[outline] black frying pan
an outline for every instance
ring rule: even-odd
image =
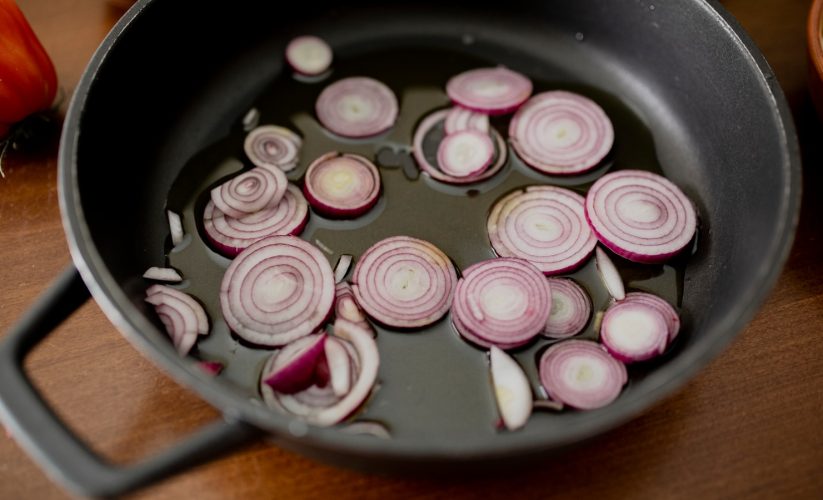
[[[68,270],[7,338],[0,351],[0,415],[21,442],[53,475],[80,494],[113,494],[136,488],[228,449],[263,431],[279,445],[334,463],[382,471],[430,471],[495,463],[515,463],[554,452],[620,425],[678,387],[721,350],[753,315],[776,280],[790,247],[799,206],[800,171],[798,149],[787,106],[766,62],[734,20],[713,3],[695,0],[457,3],[298,2],[285,7],[245,1],[212,7],[194,0],[159,2],[143,0],[113,30],[94,57],[77,90],[65,126],[60,155],[60,202],[75,269]],[[265,354],[237,342],[223,325],[210,291],[226,262],[200,254],[174,262],[192,277],[192,292],[204,302],[216,327],[198,354],[221,357],[230,364],[225,375],[213,380],[201,373],[190,359],[179,358],[142,299],[146,284],[140,277],[147,267],[164,263],[169,237],[164,215],[165,204],[184,213],[190,228],[195,222],[199,192],[233,170],[217,160],[237,154],[240,119],[251,105],[259,105],[267,122],[289,119],[288,112],[323,86],[291,92],[282,60],[283,46],[294,34],[315,33],[330,41],[338,58],[333,80],[350,72],[377,73],[396,90],[406,84],[441,88],[446,76],[471,66],[503,64],[528,74],[542,90],[567,87],[597,99],[615,121],[617,141],[611,167],[660,169],[694,200],[702,217],[696,254],[670,269],[644,270],[623,266],[640,284],[664,280],[661,291],[683,308],[684,332],[668,354],[658,362],[632,369],[630,383],[616,403],[598,411],[535,415],[525,429],[512,433],[495,432],[482,352],[458,341],[445,320],[426,332],[408,335],[382,331],[377,336],[383,359],[380,387],[365,416],[386,421],[395,436],[387,441],[341,433],[337,428],[310,428],[256,404],[256,375]],[[159,456],[125,469],[105,464],[68,432],[44,404],[22,371],[22,358],[55,326],[88,298],[88,290],[130,342],[179,380],[223,411],[225,417]],[[334,253],[362,251],[373,239],[391,232],[432,238],[461,266],[489,255],[474,221],[484,219],[489,201],[511,187],[538,182],[578,182],[534,178],[512,164],[500,182],[479,186],[476,193],[434,191],[425,179],[409,180],[397,165],[384,165],[387,186],[404,186],[414,211],[385,212],[377,221],[349,232],[313,228],[331,243]],[[544,342],[516,354],[528,370]],[[602,305],[588,266],[579,275]]]

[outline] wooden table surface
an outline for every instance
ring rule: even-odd
[[[823,128],[811,105],[806,84],[805,22],[810,0],[729,0],[723,3],[734,13],[764,51],[791,103],[804,151],[804,196],[799,233],[785,271],[760,313],[728,349],[681,390],[628,425],[554,461],[544,471],[457,481],[418,480],[372,476],[324,466],[261,441],[222,459],[142,491],[136,497],[154,498],[315,497],[384,497],[399,495],[426,498],[519,495],[530,497],[621,498],[823,498],[823,263],[823,219],[821,159]],[[157,451],[219,415],[215,410],[162,374],[122,338],[93,302],[89,302],[30,355],[26,364],[38,386],[72,427],[99,451],[117,462],[129,461]],[[34,155],[12,154],[5,159],[5,179],[0,180],[0,232],[6,240],[0,247],[0,332],[5,332],[70,260],[59,216],[56,181],[56,141],[49,151]],[[62,88],[70,95],[93,51],[120,13],[104,0],[19,0],[22,7],[55,63]],[[68,495],[50,481],[11,439],[0,439],[0,498],[64,498]]]

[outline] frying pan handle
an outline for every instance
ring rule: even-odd
[[[167,451],[138,463],[122,466],[111,464],[95,454],[62,423],[38,393],[26,375],[23,364],[26,355],[45,337],[89,298],[89,291],[73,266],[66,270],[6,336],[0,345],[0,419],[22,447],[43,467],[51,477],[80,495],[99,496],[113,496],[142,487],[214,457],[259,435],[260,431],[249,424],[228,418],[224,418],[197,431]]]

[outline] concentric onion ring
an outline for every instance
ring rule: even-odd
[[[536,95],[517,111],[510,124],[509,130],[510,142],[520,158],[528,165],[537,171],[554,175],[573,175],[585,172],[597,166],[610,151],[614,140],[614,133],[611,121],[599,105],[584,96],[564,91],[551,91]]]
[[[163,285],[153,285],[147,289],[145,301],[153,305],[156,312],[172,341],[178,353],[182,356],[187,354],[195,344],[198,336],[207,334],[209,330],[208,318],[202,306],[191,296],[179,290]]]
[[[375,244],[364,253],[357,264],[353,273],[352,286],[357,301],[370,317],[383,324],[399,328],[414,328],[426,326],[441,318],[449,309],[457,280],[456,270],[447,256],[432,244],[426,241],[406,236],[398,236],[385,239]]]
[[[203,218],[205,234],[210,245],[222,254],[228,257],[233,257],[253,243],[267,236],[276,235],[296,235],[301,233],[307,222],[309,214],[307,202],[298,188],[289,184],[280,203],[268,206],[258,212],[238,218],[231,217],[220,211],[211,200],[205,208]]]
[[[551,313],[542,335],[552,338],[562,339],[578,334],[585,328],[591,315],[592,307],[591,299],[586,291],[572,279],[566,278],[547,278],[550,284],[552,292],[552,304]]]
[[[625,363],[631,363],[651,359],[663,353],[668,343],[668,324],[658,308],[643,301],[628,301],[623,300],[612,304],[603,315],[600,328],[600,341],[614,358]]]
[[[623,302],[638,302],[643,303],[650,307],[655,308],[664,318],[667,324],[668,336],[668,342],[670,343],[675,339],[679,332],[681,323],[680,318],[674,307],[665,300],[653,294],[642,292],[631,292],[625,295]]]
[[[603,346],[595,342],[575,339],[557,343],[548,348],[541,358],[539,365],[540,381],[551,399],[577,409],[588,410],[599,408],[608,405],[617,398],[628,378],[625,366],[610,355]]]
[[[279,203],[286,191],[288,180],[282,170],[263,167],[257,167],[240,174],[215,188],[211,192],[211,199],[217,209],[231,217],[240,218],[258,211],[269,205]]]
[[[585,220],[582,196],[570,190],[552,186],[531,186],[513,192],[501,199],[494,205],[487,221],[487,228],[491,244],[499,256],[522,258],[532,263],[546,275],[556,275],[575,269],[588,259],[596,246],[597,240]]]
[[[271,236],[256,242],[240,253],[227,269],[221,284],[220,303],[224,318],[231,329],[243,339],[258,345],[279,346],[313,333],[328,316],[334,301],[334,283],[332,269],[320,250],[301,239],[291,236]]]
[[[526,344],[545,329],[550,313],[552,292],[549,283],[537,268],[522,259],[500,258],[480,262],[467,268],[458,282],[452,304],[452,318],[455,328],[464,338],[484,347],[496,346],[502,349],[512,349]]]
[[[494,115],[505,114],[515,110],[528,99],[532,92],[532,82],[523,75],[503,67],[472,69],[453,77],[447,82],[446,91],[450,99],[457,104],[471,110]]]
[[[314,209],[324,215],[331,217],[355,217],[368,211],[377,203],[381,188],[381,179],[377,167],[367,159],[359,155],[329,152],[316,159],[307,169],[304,181],[304,190],[307,199]]]
[[[393,92],[383,83],[369,77],[350,77],[338,81],[326,87],[320,94],[316,103],[316,111],[319,121],[332,132],[345,137],[358,138],[374,136],[386,131],[394,125],[399,111],[398,102]]]
[[[326,41],[316,36],[308,35],[304,35],[292,39],[286,47],[285,52],[287,61],[294,70],[301,74],[309,76],[315,76],[320,75],[328,70],[331,65],[333,58],[333,53],[331,48]]]
[[[413,140],[413,155],[420,169],[434,179],[443,182],[456,185],[479,182],[490,178],[502,169],[506,162],[507,156],[507,149],[505,141],[496,130],[492,129],[491,132],[494,139],[496,156],[492,165],[479,174],[469,177],[456,177],[443,172],[437,164],[437,153],[439,145],[445,135],[442,126],[449,110],[441,110],[430,114],[420,122],[415,132]]]
[[[488,135],[477,131],[467,130],[447,135],[441,142],[438,148],[438,164],[442,171],[454,177],[476,177],[492,164],[495,156],[494,144]]]
[[[679,253],[689,244],[696,230],[697,218],[694,208],[689,200],[676,185],[664,177],[650,172],[635,170],[624,170],[610,173],[600,178],[589,190],[586,200],[585,213],[591,227],[599,240],[613,252],[627,259],[642,263],[657,263],[662,262]]]
[[[292,170],[297,166],[299,158],[299,152],[302,145],[302,138],[287,128],[273,125],[265,125],[254,128],[246,137],[244,144],[244,149],[250,161],[257,166],[262,167],[277,168],[285,172]]]

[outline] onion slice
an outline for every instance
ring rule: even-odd
[[[223,213],[210,201],[206,206],[203,217],[204,230],[208,241],[212,247],[220,253],[228,257],[234,257],[247,247],[265,237],[275,235],[296,235],[301,233],[307,223],[309,215],[308,204],[299,189],[289,183],[282,201],[275,205],[270,205],[255,213],[238,218],[231,217]]]
[[[603,407],[614,401],[619,395],[628,378],[625,366],[610,355],[603,346],[595,342],[573,339],[559,342],[549,347],[541,357],[539,364],[540,381],[550,398],[565,405],[582,410],[589,410]]]
[[[623,170],[603,175],[589,190],[586,200],[586,216],[592,229],[600,241],[613,252],[631,261],[643,263],[660,263],[681,252],[691,240],[696,230],[697,216],[690,201],[677,186],[664,177],[650,172],[635,170]]]
[[[499,348],[492,346],[490,352],[490,372],[496,400],[501,418],[507,429],[515,430],[525,425],[531,415],[533,399],[529,383],[525,373],[515,360]]]
[[[539,172],[555,175],[574,175],[583,173],[599,165],[611,149],[614,141],[614,133],[611,121],[599,105],[584,96],[564,91],[551,91],[536,95],[517,111],[509,126],[509,135],[512,146],[522,160],[528,165]]]
[[[325,345],[328,337],[324,332],[301,338],[285,347],[280,359],[284,361],[268,373],[263,382],[279,393],[288,394],[293,394],[307,388],[313,384],[318,364],[325,359]]]
[[[175,247],[183,242],[184,236],[184,232],[181,217],[176,213],[170,210],[167,210],[167,215],[170,231],[172,241],[172,245]]]
[[[197,362],[197,366],[208,375],[213,376],[218,376],[222,372],[224,368],[224,363],[217,361],[208,361],[205,360]]]
[[[493,207],[487,221],[488,236],[495,251],[500,257],[515,257],[524,259],[532,263],[546,275],[556,275],[575,270],[588,259],[596,246],[597,240],[585,220],[583,197],[570,190],[552,186],[532,186],[512,192],[499,200]]]
[[[621,277],[616,267],[605,251],[598,246],[595,251],[596,256],[595,259],[597,269],[602,281],[606,287],[609,293],[614,299],[619,301],[624,299],[626,295],[624,285]]]
[[[527,100],[532,92],[532,82],[523,75],[503,67],[472,69],[453,77],[447,82],[446,91],[451,100],[462,107],[475,111],[493,115],[506,114],[515,110]]]
[[[629,292],[626,296],[623,302],[639,302],[656,309],[663,317],[667,323],[668,337],[668,343],[670,343],[675,339],[679,332],[681,323],[679,316],[673,306],[663,299],[655,295],[644,292]]]
[[[552,293],[549,282],[536,267],[521,259],[501,258],[479,262],[466,269],[456,288],[452,305],[452,321],[459,334],[470,341],[484,347],[496,346],[502,349],[511,349],[527,344],[545,328],[550,314]]]
[[[283,172],[278,169],[274,169],[263,167],[257,167],[239,174],[211,190],[211,200],[219,210],[230,217],[239,218],[255,213],[270,205],[276,205],[282,200],[288,185],[288,180]]]
[[[398,102],[393,92],[383,83],[369,77],[350,77],[338,81],[326,87],[320,94],[316,103],[316,111],[318,119],[328,130],[343,137],[356,138],[371,137],[385,132],[394,125],[399,111]]]
[[[291,236],[271,236],[254,243],[236,257],[227,269],[222,281],[220,292],[220,303],[224,318],[231,329],[242,338],[254,344],[272,346],[283,345],[316,331],[329,315],[334,301],[334,282],[331,267],[321,251],[304,240]]]
[[[444,125],[446,134],[449,135],[459,132],[473,130],[488,135],[490,131],[489,117],[487,114],[476,112],[460,106],[455,106],[449,109],[445,117]]]
[[[592,310],[592,302],[587,292],[573,280],[568,278],[547,278],[550,284],[552,293],[552,303],[550,316],[542,334],[547,337],[561,339],[573,336],[581,332],[588,323]]]
[[[441,110],[432,113],[422,120],[415,132],[413,139],[413,155],[418,166],[421,170],[434,179],[443,182],[456,185],[479,182],[488,179],[500,171],[506,163],[507,157],[507,149],[505,141],[496,130],[491,129],[491,134],[494,140],[495,148],[495,158],[491,166],[475,176],[467,177],[458,177],[450,175],[443,171],[438,164],[437,155],[438,147],[444,136],[442,126],[449,110]]]
[[[293,170],[298,165],[299,157],[299,152],[302,146],[302,138],[287,128],[274,125],[264,125],[254,128],[246,137],[244,143],[244,149],[247,156],[252,163],[259,167],[275,168],[287,172]]]
[[[304,192],[308,201],[316,211],[329,217],[337,218],[356,217],[370,210],[377,202],[381,188],[381,181],[378,169],[370,160],[358,155],[329,152],[316,159],[307,169],[304,180]]]
[[[170,268],[153,267],[148,268],[144,273],[142,277],[150,280],[177,283],[181,282],[183,279],[177,270]]]
[[[145,301],[153,305],[159,317],[171,339],[177,351],[181,356],[187,354],[194,345],[199,335],[207,334],[209,330],[208,318],[202,306],[190,295],[165,285],[153,285],[147,289]]]
[[[352,372],[350,359],[344,344],[339,339],[331,338],[325,343],[325,359],[328,367],[329,379],[333,393],[337,396],[342,397],[350,390],[352,381]]]
[[[373,331],[371,325],[368,321],[365,314],[360,306],[357,302],[350,284],[344,281],[337,284],[335,288],[335,313],[336,317],[345,319],[369,331]]]
[[[618,302],[610,306],[606,311],[601,322],[600,333],[600,341],[615,358],[626,363],[630,363],[648,360],[661,354],[665,351],[668,341],[669,331],[667,322],[657,307],[636,300]]]
[[[309,35],[306,35],[297,37],[290,41],[285,50],[286,59],[290,66],[298,73],[308,76],[316,76],[325,72],[330,68],[333,57],[333,53],[331,47],[322,39],[318,37]]]
[[[495,154],[494,144],[489,136],[481,132],[467,130],[447,135],[441,142],[438,148],[438,164],[442,171],[449,175],[456,177],[472,177],[478,175],[492,164]]]
[[[354,270],[352,288],[358,304],[375,320],[388,326],[407,329],[426,326],[440,319],[449,309],[457,280],[456,270],[447,256],[434,245],[426,241],[406,236],[395,236],[383,240],[373,245],[362,255]]]
[[[341,283],[345,278],[348,272],[353,261],[353,256],[348,254],[342,254],[339,259],[334,269],[335,284]]]

